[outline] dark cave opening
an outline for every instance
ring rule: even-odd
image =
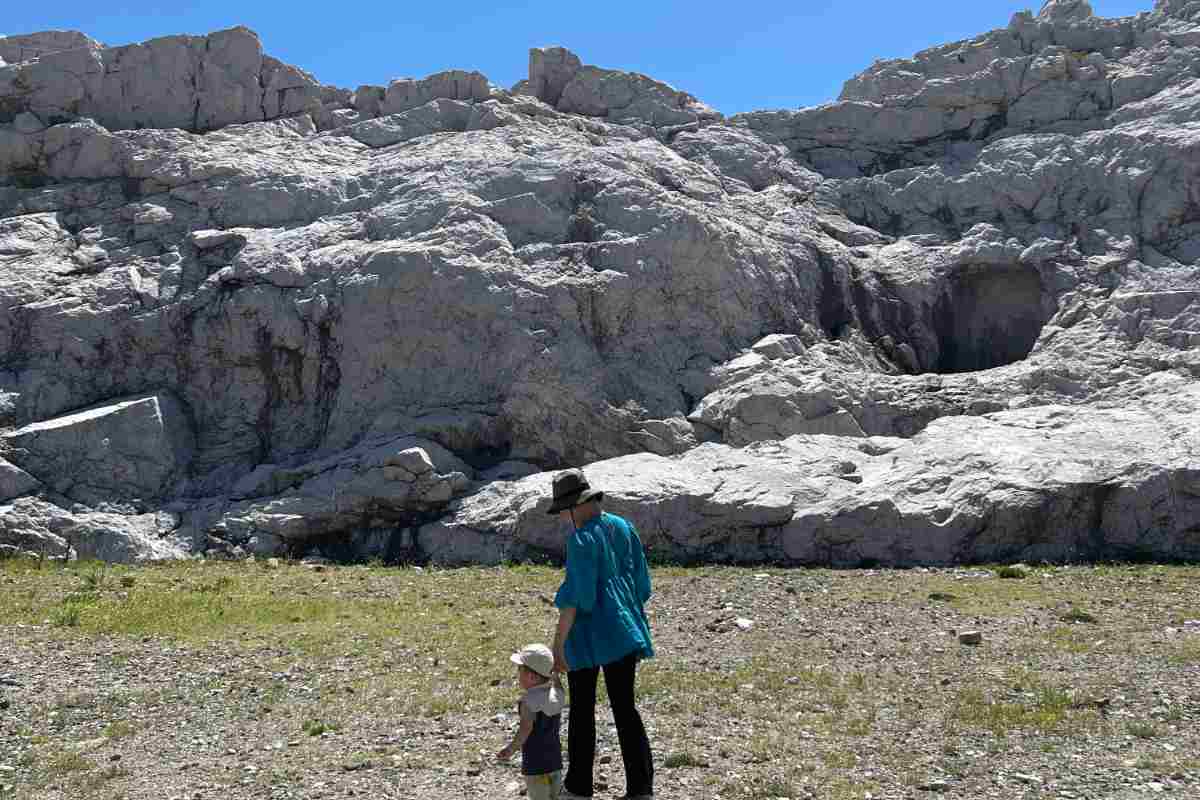
[[[937,336],[939,351],[933,370],[939,373],[959,373],[990,369],[1020,361],[1029,355],[1052,312],[1045,300],[1045,291],[1038,273],[1033,267],[966,269],[951,277],[934,311],[934,330]]]

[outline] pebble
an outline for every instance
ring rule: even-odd
[[[982,643],[982,634],[978,631],[964,631],[958,634],[958,639],[961,644],[968,645],[977,645]]]
[[[752,629],[754,626],[754,621],[747,618],[738,617],[734,623],[740,630],[746,631]]]
[[[1015,773],[1011,776],[1019,782],[1031,785],[1040,785],[1042,782],[1041,778],[1035,775],[1022,773]]]
[[[937,780],[932,780],[918,786],[918,789],[923,791],[942,792],[948,790],[950,786],[949,782],[944,780],[939,779]]]

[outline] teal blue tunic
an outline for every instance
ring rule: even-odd
[[[636,653],[642,658],[652,658],[654,653],[644,605],[651,595],[651,583],[643,547],[635,528],[622,517],[605,512],[576,529],[567,541],[566,576],[556,595],[555,604],[558,608],[577,608],[577,616],[565,643],[565,656],[571,670],[602,666]]]

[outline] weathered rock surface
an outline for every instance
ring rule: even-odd
[[[203,525],[205,532],[228,541],[245,542],[248,550],[257,555],[284,555],[316,548],[331,557],[398,557],[410,555],[412,544],[391,533],[397,528],[410,527],[471,487],[470,467],[436,444],[407,438],[359,448],[335,457],[292,468],[262,465],[232,488],[231,498],[245,498],[222,510],[218,520]],[[349,529],[367,532],[349,540],[342,534]]]
[[[534,48],[530,53],[529,78],[516,89],[530,93],[561,111],[606,119],[615,123],[648,124],[652,127],[678,129],[681,125],[692,128],[722,119],[722,115],[693,96],[641,74],[601,68],[583,64],[575,54],[561,47]]]
[[[312,109],[321,103],[320,85],[300,70],[263,55],[257,35],[244,28],[235,28],[205,36],[169,36],[126,47],[102,48],[89,41],[71,49],[59,49],[64,41],[35,53],[35,57],[0,68],[0,121],[26,112],[49,124],[87,116],[110,130],[177,127],[195,131],[211,130],[236,123],[273,119]]]
[[[87,49],[99,49],[103,46],[89,37],[77,31],[63,31],[54,30],[29,34],[0,37],[0,66],[5,62],[12,64],[33,60],[47,54],[68,50]]]
[[[111,503],[145,507],[175,492],[175,483],[186,476],[193,448],[193,435],[178,403],[168,396],[157,395],[123,401],[28,425],[3,436],[2,443],[12,461],[58,493],[94,507]]]
[[[478,73],[455,71],[350,90],[328,86],[263,54],[256,35],[242,28],[113,48],[64,31],[0,39],[0,241],[0,548],[140,560],[184,552],[481,561],[560,551],[560,523],[540,513],[553,469],[583,465],[659,551],[676,558],[845,564],[1048,558],[1197,557],[1195,404],[1200,354],[1200,18],[1194,4],[1163,1],[1136,18],[1099,19],[1084,0],[1055,0],[994,32],[874,66],[848,82],[839,101],[812,109],[754,112],[727,120],[689,94],[642,75],[594,67],[560,46],[531,51],[528,79],[506,92]]]
[[[191,550],[172,535],[179,523],[176,516],[165,512],[129,515],[67,510],[58,505],[28,496],[7,505],[0,505],[0,554],[34,556],[39,558],[100,560],[123,563],[181,559],[187,556]]]
[[[673,560],[765,561],[846,566],[938,564],[968,561],[1199,558],[1200,546],[1200,387],[1176,376],[1154,376],[1138,387],[1136,403],[1086,407],[1049,405],[970,418],[945,416],[911,439],[803,435],[734,449],[710,443],[669,459],[643,453],[597,463],[587,469],[590,482],[606,490],[605,506],[636,520],[642,538],[654,554]],[[455,504],[449,516],[420,530],[422,551],[442,561],[503,560],[563,553],[564,532],[558,518],[550,516],[544,475],[509,483],[501,482]]]

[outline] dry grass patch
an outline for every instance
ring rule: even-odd
[[[1200,568],[1134,566],[1057,568],[1032,566],[1022,579],[1001,579],[996,569],[857,571],[659,567],[654,570],[656,593],[650,608],[659,657],[639,667],[640,704],[661,757],[658,796],[665,800],[900,797],[912,796],[933,777],[946,776],[961,797],[993,791],[995,772],[1045,773],[1044,759],[1071,759],[1078,796],[1099,796],[1155,773],[1181,782],[1180,796],[1200,787],[1200,765],[1187,760],[1200,749],[1195,665],[1200,663],[1200,637],[1181,625],[1200,610]],[[517,689],[508,653],[529,641],[550,641],[556,613],[549,603],[562,571],[544,567],[441,569],[201,563],[132,568],[2,562],[0,566],[0,615],[14,623],[4,629],[2,672],[28,675],[14,697],[12,736],[0,739],[0,762],[14,765],[19,800],[125,796],[131,800],[203,794],[237,800],[286,794],[308,797],[395,796],[396,787],[431,800],[493,796],[520,775],[491,761],[512,732]],[[602,709],[599,729],[610,791],[622,789],[617,744]],[[982,645],[963,648],[951,631],[983,630]],[[96,747],[54,762],[67,741]],[[748,630],[731,624],[739,616],[755,621]],[[1072,609],[1097,618],[1087,624]]]

